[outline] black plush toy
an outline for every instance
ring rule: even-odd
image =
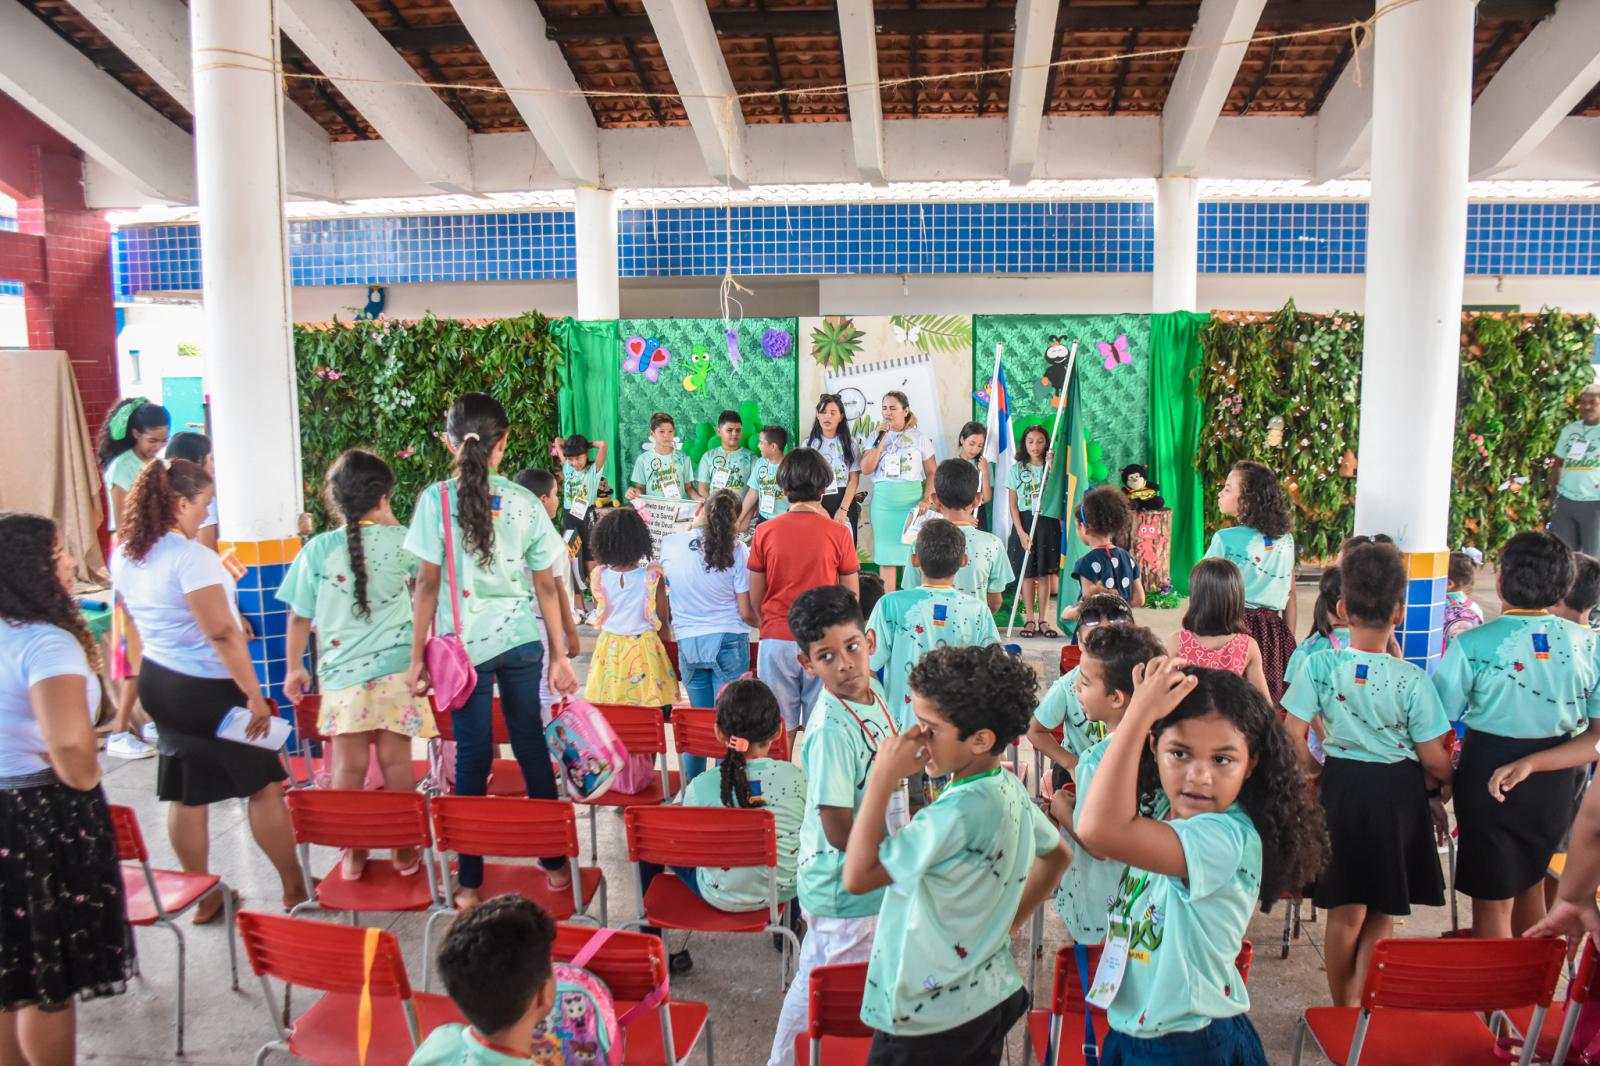
[[[1129,464],[1122,472],[1122,481],[1125,493],[1129,498],[1136,512],[1157,511],[1165,509],[1165,501],[1159,494],[1159,484],[1149,482],[1147,468],[1139,464]]]

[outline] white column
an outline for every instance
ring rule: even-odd
[[[575,190],[576,296],[577,318],[581,320],[602,320],[620,318],[620,281],[618,271],[618,220],[615,190],[580,187]]]
[[[205,349],[212,408],[222,540],[258,543],[295,536],[303,500],[283,202],[285,191],[281,90],[275,71],[279,38],[272,2],[239,3],[234,0],[190,0],[194,72],[194,124],[202,249]]]
[[[1474,0],[1419,0],[1385,15],[1376,27],[1365,331],[1355,526],[1358,533],[1389,533],[1405,553],[1446,551],[1465,254],[1474,13]]]
[[[1152,313],[1197,310],[1198,208],[1198,179],[1183,177],[1164,177],[1156,179]]]

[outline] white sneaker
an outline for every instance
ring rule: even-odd
[[[143,727],[140,734],[142,739],[149,744],[155,744],[159,737],[158,729],[154,722],[150,722]]]
[[[106,742],[106,753],[111,756],[128,759],[139,759],[151,757],[157,753],[154,747],[143,742],[131,732],[122,732],[111,735]]]

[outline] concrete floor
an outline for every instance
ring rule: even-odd
[[[242,960],[241,991],[229,990],[225,933],[220,923],[201,928],[183,925],[188,948],[187,1054],[180,1060],[172,1053],[176,956],[171,933],[157,928],[137,933],[141,976],[123,996],[84,1005],[80,1014],[80,1053],[85,1062],[234,1064],[250,1062],[259,1046],[274,1037],[258,984]],[[717,1060],[727,1066],[758,1066],[765,1062],[781,996],[777,953],[763,937],[695,935],[692,940],[695,970],[672,981],[673,996],[709,1003],[715,1028]],[[1321,954],[1322,924],[1306,922],[1286,961],[1279,957],[1286,905],[1281,903],[1269,914],[1257,914],[1248,933],[1255,947],[1251,1016],[1273,1063],[1291,1061],[1295,1024],[1303,1008],[1328,1001]],[[212,807],[212,868],[243,895],[242,908],[276,911],[281,891],[270,866],[253,844],[239,804],[225,803]],[[104,757],[106,789],[111,801],[136,808],[156,866],[177,866],[164,830],[164,815],[154,797],[155,759],[127,762]],[[626,861],[620,815],[601,810],[599,864],[606,874],[612,920],[634,912],[633,880]],[[394,931],[404,947],[412,979],[420,984],[422,917],[369,915],[366,920]],[[1064,941],[1064,926],[1048,905],[1036,1006],[1047,1005],[1054,952]],[[1399,935],[1434,936],[1450,926],[1449,908],[1423,908],[1400,926]],[[1058,676],[1059,641],[1019,641],[1047,684]],[[1179,626],[1180,611],[1139,611],[1140,620],[1164,639]],[[1491,616],[1498,611],[1491,575],[1485,574],[1475,595]],[[1307,627],[1316,588],[1300,586],[1298,635]],[[1007,1062],[1024,1064],[1021,1024],[1012,1033]],[[323,850],[313,862],[318,875],[334,864],[334,854]],[[1027,974],[1026,944],[1019,940],[1014,950],[1022,973]],[[296,994],[297,1013],[313,1000],[311,994]],[[287,1062],[291,1056],[277,1054],[270,1061]],[[579,826],[587,850],[587,829]],[[691,1061],[704,1062],[703,1049]]]

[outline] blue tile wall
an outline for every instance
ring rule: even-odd
[[[20,296],[24,293],[22,283],[12,280],[0,280],[0,295],[9,296]],[[14,217],[0,216],[0,231],[15,231],[18,223]]]
[[[940,273],[1149,273],[1153,262],[1153,205],[1147,202],[858,203],[628,209],[619,213],[619,271],[623,277],[703,277],[721,274],[731,245],[733,271],[739,275]],[[572,278],[575,271],[575,224],[572,212],[547,211],[469,215],[312,220],[289,224],[292,283],[298,286]],[[1200,204],[1198,262],[1203,274],[1362,274],[1366,266],[1368,205],[1358,202],[1210,201]],[[1600,275],[1600,203],[1477,203],[1469,205],[1466,274]],[[201,286],[198,227],[163,225],[118,230],[114,258],[116,294],[125,298],[142,291],[198,290]]]

